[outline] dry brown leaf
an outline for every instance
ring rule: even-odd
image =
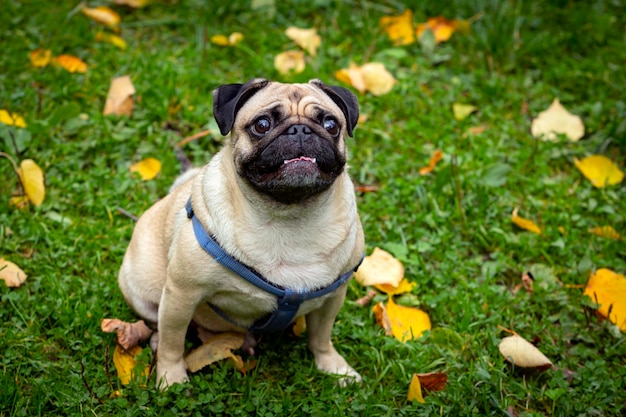
[[[122,346],[124,349],[128,350],[138,345],[149,338],[154,331],[148,328],[143,320],[132,323],[125,322],[118,319],[103,319],[101,322],[101,330],[108,333],[116,332],[118,344]]]
[[[231,350],[242,348],[245,338],[244,333],[229,332],[221,333],[191,352],[185,357],[185,361],[190,372],[196,372],[208,365],[223,359],[230,358],[234,360],[237,365],[238,362]]]
[[[83,7],[81,10],[83,14],[84,14],[94,21],[105,25],[109,27],[114,28],[118,26],[121,20],[119,14],[110,8],[105,6],[94,7],[96,8]]]
[[[558,134],[565,134],[571,141],[577,141],[584,136],[585,129],[581,118],[568,112],[560,103],[558,98],[555,98],[549,108],[544,111],[539,113],[537,117],[532,121],[531,130],[533,137],[545,140],[555,140]]]
[[[447,374],[440,372],[429,372],[431,373],[416,374],[419,379],[421,387],[426,391],[440,391],[444,390],[447,384]]]
[[[372,254],[364,258],[363,262],[353,276],[361,285],[366,286],[386,284],[396,287],[400,284],[404,276],[404,268],[401,262],[395,258],[389,253],[379,248],[374,248]]]
[[[297,74],[303,72],[305,68],[305,59],[303,51],[286,51],[276,55],[274,61],[274,66],[277,71],[283,75],[287,75],[291,73]]]
[[[128,385],[131,381],[136,379],[138,376],[143,374],[143,377],[147,378],[149,371],[149,366],[147,365],[142,369],[136,370],[137,362],[134,358],[142,352],[142,347],[136,346],[127,351],[117,344],[113,356],[113,360],[119,379],[123,385]]]
[[[618,326],[622,331],[626,332],[626,277],[611,270],[604,268],[600,268],[594,273],[592,273],[585,289],[584,294],[590,297],[592,301],[599,304],[598,311],[603,317],[607,317],[610,321]]]
[[[136,91],[129,76],[120,76],[112,80],[110,86],[107,96],[103,113],[105,115],[122,115],[131,116],[134,104],[133,101],[133,96]]]
[[[373,313],[374,312],[376,323],[382,327],[386,335],[391,336],[393,335],[392,329],[392,325],[388,314],[386,310],[386,306],[381,302],[378,302],[372,309]]]
[[[378,293],[374,290],[369,290],[366,295],[356,300],[357,301],[354,302],[362,307],[364,307],[369,304],[372,300]]]
[[[316,57],[317,50],[321,43],[321,38],[318,34],[315,28],[306,29],[294,27],[290,27],[286,29],[285,34],[299,46],[309,53],[310,56]]]
[[[517,367],[534,369],[543,371],[551,367],[552,365],[551,361],[533,345],[520,336],[516,334],[502,339],[499,345],[499,350],[506,360],[512,363]]]
[[[143,181],[148,181],[156,177],[156,176],[160,171],[162,165],[160,161],[151,157],[149,157],[133,164],[129,168],[130,172],[134,172],[138,173]]]
[[[18,170],[18,174],[26,195],[31,203],[36,206],[40,206],[45,198],[45,193],[44,174],[40,167],[31,159],[26,159],[21,162]]]
[[[23,270],[13,262],[0,258],[0,280],[4,280],[7,287],[13,288],[18,287],[26,280],[27,276]]]

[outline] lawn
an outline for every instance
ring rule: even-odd
[[[626,271],[625,241],[591,234],[588,229],[607,225],[626,236],[626,187],[623,183],[596,189],[575,166],[573,160],[596,154],[607,156],[623,171],[626,164],[626,4],[620,0],[591,2],[470,0],[406,2],[390,1],[157,1],[139,10],[102,1],[121,15],[119,35],[128,43],[125,49],[97,39],[99,32],[114,32],[84,15],[78,2],[4,0],[0,9],[0,108],[24,117],[26,128],[0,126],[0,150],[17,162],[32,158],[45,172],[46,195],[42,205],[20,209],[8,203],[22,188],[8,158],[0,158],[0,256],[19,265],[29,276],[19,289],[0,286],[0,416],[68,415],[375,416],[477,415],[512,416],[618,416],[626,414],[626,342],[618,327],[596,315],[594,301],[582,295],[591,273],[605,267],[623,275]],[[158,393],[152,379],[122,386],[113,364],[115,337],[100,330],[101,318],[136,319],[117,286],[117,273],[135,223],[117,208],[138,216],[163,195],[181,170],[173,148],[184,138],[206,130],[213,132],[182,146],[195,165],[204,164],[223,143],[212,117],[211,92],[217,85],[264,77],[285,82],[305,82],[315,77],[348,88],[334,74],[353,63],[382,62],[398,82],[383,95],[357,92],[364,120],[348,143],[368,253],[379,246],[404,262],[406,279],[417,284],[410,294],[395,298],[398,303],[423,309],[430,317],[433,329],[418,340],[401,343],[377,325],[371,308],[354,303],[369,291],[353,280],[333,333],[334,344],[365,381],[340,389],[332,376],[318,373],[303,338],[287,333],[262,339],[255,358],[256,366],[244,375],[225,360],[192,375],[190,383]],[[471,20],[469,33],[455,32],[449,40],[435,45],[431,38],[396,46],[379,26],[381,17],[401,14],[412,9],[414,24],[436,16]],[[553,142],[532,137],[530,122],[556,98],[585,123],[585,136],[576,143],[561,135]],[[276,54],[300,48],[283,33],[288,26],[317,29],[323,41],[315,57],[308,55],[303,73],[282,75],[273,67]],[[512,366],[498,351],[500,339],[509,335],[505,328],[525,337],[555,364],[545,372],[527,371]],[[132,116],[102,116],[111,78],[129,74],[136,90]],[[71,73],[54,65],[35,69],[28,54],[40,48],[78,57],[88,64],[86,73]],[[446,372],[448,386],[425,397],[425,403],[406,400],[413,373]],[[149,156],[162,161],[162,169],[154,180],[144,181],[128,171],[130,165]],[[542,228],[540,235],[520,228],[510,220],[513,209]],[[211,43],[212,35],[242,32],[244,39],[232,47]],[[475,105],[474,113],[457,121],[451,109],[455,103]],[[437,149],[444,157],[426,176],[419,173]],[[518,288],[526,271],[534,272],[533,292]],[[139,360],[150,364],[153,354],[146,347]],[[372,302],[387,300],[381,293]]]

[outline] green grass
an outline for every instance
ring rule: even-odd
[[[396,49],[377,26],[380,16],[400,13],[406,7],[401,1],[373,2],[293,1],[280,6],[273,17],[251,9],[248,2],[166,1],[138,10],[122,9],[122,35],[130,45],[126,51],[93,40],[100,28],[77,11],[75,2],[25,2],[5,0],[0,8],[0,107],[25,116],[28,134],[4,127],[0,131],[0,148],[18,160],[33,158],[46,172],[47,197],[42,207],[19,211],[8,204],[9,196],[20,188],[8,160],[0,160],[0,255],[20,265],[30,276],[21,289],[0,288],[0,415],[144,415],[375,416],[424,415],[617,416],[626,414],[626,347],[624,335],[596,317],[577,285],[585,285],[592,270],[603,267],[626,272],[626,244],[588,234],[589,228],[607,224],[626,235],[626,186],[595,189],[574,167],[572,160],[599,152],[626,166],[625,43],[624,2],[504,2],[492,0],[423,1],[411,6],[417,22],[436,15],[465,18],[480,14],[469,35],[456,35],[430,52],[417,43]],[[370,310],[352,303],[367,291],[353,281],[334,332],[334,342],[364,378],[364,384],[339,389],[332,378],[316,371],[304,338],[265,338],[259,349],[257,367],[244,377],[224,362],[192,375],[190,383],[159,394],[152,384],[121,387],[112,365],[113,336],[100,332],[100,319],[107,317],[135,320],[116,285],[117,270],[135,224],[115,211],[118,206],[138,215],[164,194],[180,169],[172,148],[177,141],[212,124],[210,91],[216,86],[261,76],[295,83],[318,77],[333,84],[336,69],[373,60],[384,62],[399,82],[387,96],[358,95],[363,113],[370,116],[349,141],[354,182],[379,185],[379,191],[358,196],[368,249],[387,248],[405,263],[407,278],[419,284],[408,301],[429,312],[435,331],[422,339],[404,344],[383,335]],[[586,137],[579,142],[539,142],[530,136],[530,119],[556,98],[585,121]],[[318,58],[310,59],[304,73],[284,78],[273,67],[274,54],[295,47],[282,33],[287,26],[317,27],[323,39]],[[513,329],[536,344],[559,368],[540,374],[525,374],[511,367],[497,351],[502,332],[497,325]],[[137,89],[137,106],[131,118],[101,116],[110,79],[128,73]],[[35,69],[29,65],[28,53],[38,47],[79,56],[89,64],[88,74],[70,74],[55,68]],[[412,373],[445,371],[450,379],[446,390],[428,395],[424,405],[405,401]],[[131,176],[127,166],[150,155],[163,161],[163,170],[155,180],[145,183]],[[558,285],[539,274],[533,294],[511,293],[524,271],[547,267],[563,285]],[[203,164],[220,146],[221,138],[212,136],[194,141],[184,149],[196,164]],[[509,219],[514,206],[545,228],[540,236],[516,228]],[[246,40],[235,48],[220,48],[205,40],[217,33],[243,32]],[[479,111],[463,121],[454,121],[450,107],[454,102],[473,103]],[[444,159],[430,176],[419,175],[434,149],[443,149]],[[482,134],[466,135],[469,127],[486,125]],[[9,131],[19,136],[18,150],[11,143]]]

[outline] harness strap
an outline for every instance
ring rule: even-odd
[[[219,263],[226,268],[257,287],[277,297],[277,308],[270,315],[255,322],[248,330],[255,331],[281,331],[287,328],[294,318],[300,306],[304,301],[322,296],[332,292],[348,281],[361,264],[363,257],[357,266],[353,270],[341,275],[330,285],[319,290],[306,292],[296,292],[290,289],[286,289],[270,283],[260,275],[225,252],[221,246],[208,234],[200,222],[194,214],[190,198],[186,205],[187,217],[192,220],[193,229],[197,240],[201,247]],[[223,311],[211,303],[207,304],[222,318],[240,327],[245,327],[234,321]]]

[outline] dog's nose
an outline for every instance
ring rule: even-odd
[[[307,135],[313,133],[309,126],[302,124],[295,124],[297,125],[292,125],[287,131],[288,135],[307,134]]]

